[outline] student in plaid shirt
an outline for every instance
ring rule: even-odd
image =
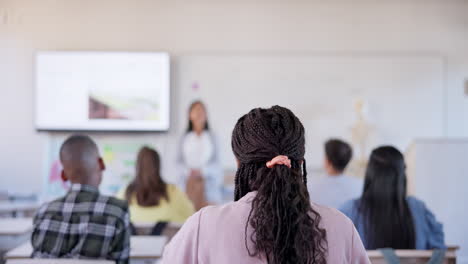
[[[62,180],[69,180],[72,184],[68,193],[63,197],[42,206],[39,210],[34,220],[34,230],[32,236],[32,243],[33,249],[32,258],[71,258],[115,260],[119,264],[128,263],[129,253],[130,248],[129,243],[130,235],[128,207],[126,202],[114,198],[101,195],[98,188],[102,178],[102,172],[105,168],[103,161],[100,157],[97,146],[89,136],[75,135],[67,139],[60,148],[60,157],[63,167]]]

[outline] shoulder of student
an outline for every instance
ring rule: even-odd
[[[320,215],[320,227],[326,230],[327,237],[327,241],[329,244],[329,253],[338,253],[345,249],[350,258],[354,258],[353,255],[364,254],[364,249],[362,243],[358,237],[356,229],[352,220],[347,216],[338,210],[333,208],[315,204],[311,207]],[[367,263],[369,262],[358,262],[357,263]]]
[[[115,195],[116,198],[121,200],[125,200],[125,194],[128,186],[124,186],[126,187],[121,188]]]
[[[428,210],[428,209],[425,203],[421,200],[413,196],[408,196],[406,199],[407,202],[409,207],[414,211],[414,210],[419,211],[424,211]]]
[[[208,206],[201,209],[196,213],[187,219],[184,225],[185,228],[197,228],[200,223],[200,219],[204,219],[204,224],[211,222],[215,223],[220,217],[230,219],[230,221],[238,221],[232,218],[242,218],[249,214],[250,208],[235,202],[231,202],[224,205]],[[319,214],[321,218],[321,221],[325,227],[341,228],[347,228],[353,225],[351,220],[343,213],[336,209],[312,203],[313,210]]]
[[[425,206],[425,203],[423,201],[419,199],[414,196],[408,196],[406,199],[408,203],[421,206]]]
[[[166,186],[167,190],[166,188],[168,196],[175,196],[179,195],[184,192],[178,187],[176,186],[178,185],[168,183]]]
[[[118,218],[123,218],[127,213],[128,215],[128,202],[114,197],[108,196],[102,196],[101,201],[105,201],[104,206],[105,206],[104,213]]]
[[[246,219],[250,211],[251,207],[249,202],[243,201],[239,201],[235,202],[233,201],[228,203],[220,205],[212,205],[204,207],[188,219],[187,222],[190,222],[190,219],[196,219],[197,226],[199,224],[199,220],[202,220],[203,225],[211,228],[216,227],[235,225],[242,221]]]
[[[167,183],[166,186],[168,192],[172,192],[180,190],[179,189],[176,185],[171,183]]]
[[[65,197],[61,197],[56,199],[42,204],[36,212],[35,218],[39,218],[43,216],[45,214],[50,211],[56,211],[61,209],[63,204],[65,200]]]
[[[339,211],[341,212],[348,217],[352,219],[353,219],[356,213],[357,208],[356,207],[359,200],[359,197],[358,199],[354,199],[346,201],[344,204],[339,207]]]
[[[102,208],[98,212],[104,215],[112,216],[120,219],[124,219],[128,213],[128,205],[127,201],[119,199],[114,197],[102,195],[99,194],[94,202],[96,204],[93,208]],[[52,214],[61,213],[63,209],[63,205],[65,202],[65,197],[62,197],[46,203],[45,203],[38,209],[34,219],[40,219],[44,217],[44,215],[52,213]]]
[[[344,213],[337,209],[322,205],[318,204],[312,202],[311,205],[313,210],[317,212],[321,217],[323,221],[340,222],[351,222],[351,220]]]
[[[361,178],[355,177],[357,176],[344,175],[344,178],[348,180],[347,181],[353,184],[362,185],[364,180]]]

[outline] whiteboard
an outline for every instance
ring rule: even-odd
[[[307,151],[306,158],[310,167],[317,168],[321,166],[323,158],[322,143],[330,137],[339,137],[351,141],[351,128],[356,118],[354,107],[356,100],[363,100],[367,106],[366,117],[372,128],[372,132],[368,140],[368,150],[379,144],[394,144],[404,150],[414,138],[441,137],[444,133],[445,112],[444,63],[442,57],[435,55],[404,55],[326,54],[265,54],[261,55],[243,54],[190,54],[175,58],[176,66],[173,70],[179,108],[177,112],[177,127],[182,129],[186,127],[187,113],[186,108],[195,99],[202,99],[207,105],[210,123],[219,138],[223,163],[226,168],[234,168],[235,164],[230,145],[231,132],[238,118],[256,106],[267,107],[278,104],[290,108],[304,124],[307,135]]]
[[[415,196],[423,200],[436,216],[444,225],[445,239],[448,245],[459,245],[461,248],[459,254],[460,256],[459,263],[468,263],[468,210],[467,212],[468,197],[466,191],[468,184],[468,139],[433,139],[431,140],[416,140],[412,147],[413,155],[412,161],[414,182],[414,190]]]

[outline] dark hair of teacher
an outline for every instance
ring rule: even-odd
[[[189,108],[189,118],[188,122],[187,133],[193,131],[197,132],[201,132],[204,130],[209,130],[209,126],[207,118],[207,113],[206,108],[202,101],[198,100],[193,102],[192,103]]]

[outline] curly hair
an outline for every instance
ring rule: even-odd
[[[288,109],[280,106],[274,106],[268,109],[256,108],[239,119],[233,131],[232,138],[232,149],[239,162],[239,167],[236,173],[235,182],[235,201],[252,191],[257,191],[256,195],[252,202],[252,207],[245,228],[245,244],[250,256],[263,255],[270,264],[319,264],[326,263],[327,246],[326,231],[319,226],[322,217],[311,207],[306,183],[307,175],[304,156],[305,150],[305,144],[304,127],[297,117]],[[278,155],[286,155],[291,161],[291,168],[279,165],[269,168],[265,167],[267,162]],[[247,230],[249,223],[253,230],[250,238],[255,248],[249,250]]]

